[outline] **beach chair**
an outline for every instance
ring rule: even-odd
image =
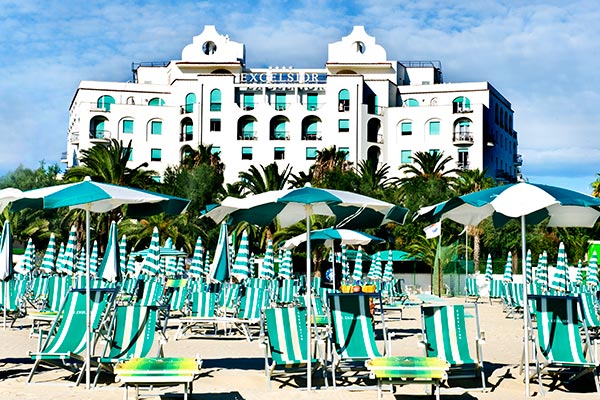
[[[275,295],[274,302],[279,305],[284,305],[289,304],[294,302],[298,293],[298,291],[294,280],[290,279],[278,279],[275,284],[275,289],[274,291]]]
[[[183,315],[184,312],[187,306],[188,296],[188,288],[187,279],[171,279],[167,281],[167,298],[169,295],[169,288],[171,288],[170,298],[169,305],[168,303],[170,313],[176,312]]]
[[[478,301],[480,297],[479,290],[476,278],[466,278],[465,283],[465,302],[471,300],[474,302],[478,302]]]
[[[102,371],[114,374],[114,367],[117,363],[138,357],[146,357],[150,352],[155,342],[156,332],[156,324],[158,316],[157,308],[150,306],[129,305],[116,307],[109,331],[109,337],[107,337],[101,356],[93,358],[92,362],[97,365],[96,375],[94,384],[95,386]],[[163,336],[163,340],[158,339],[158,345],[157,356],[163,356],[162,347],[165,341]]]
[[[24,317],[26,314],[26,302],[25,298],[27,286],[27,280],[23,278],[24,279],[13,279],[4,282],[0,281],[0,314],[3,318],[4,314],[10,322],[10,327],[13,326],[17,319]]]
[[[251,328],[260,328],[260,320],[262,311],[268,304],[270,294],[263,289],[255,287],[246,287],[240,299],[237,311],[234,317],[226,317],[217,319],[218,322],[222,322],[226,325],[225,329],[226,333],[231,333],[231,329],[227,330],[227,326],[234,327],[244,335],[248,341],[252,341],[253,336]]]
[[[488,281],[489,285],[489,293],[488,298],[490,305],[494,299],[502,301],[503,289],[503,284],[502,280],[494,279]]]
[[[386,355],[390,353],[385,322],[382,316],[381,320],[384,342],[384,350],[380,352],[375,341],[374,323],[371,310],[371,299],[381,305],[381,297],[379,293],[354,293],[350,294],[332,293],[328,296],[330,315],[329,341],[328,349],[331,349],[332,358],[331,363],[331,369],[334,389],[336,385],[336,371],[344,372],[353,371],[356,378],[361,371],[366,371],[365,361]]]
[[[597,343],[600,338],[600,318],[597,311],[597,305],[595,297],[592,293],[586,292],[578,295],[581,307],[578,309],[579,315],[579,320],[585,322],[589,335],[591,344],[593,345],[596,359],[598,358],[597,349]],[[584,352],[588,351],[587,347],[584,347]]]
[[[216,293],[200,290],[195,290],[190,296],[191,311],[189,315],[179,318],[179,325],[174,338],[175,341],[181,338],[188,331],[192,331],[196,334],[205,335],[210,327],[213,331],[213,335],[217,335],[217,326],[218,320],[216,319],[215,308],[217,297]]]
[[[261,339],[265,349],[265,370],[269,387],[275,371],[282,371],[284,376],[289,376],[292,380],[295,373],[302,373],[306,376],[308,360],[307,347],[309,338],[307,330],[307,318],[306,307],[286,307],[284,308],[267,308],[264,312],[264,317],[261,323]],[[313,374],[318,368],[323,366],[323,357],[319,352],[319,358],[315,358],[315,350],[320,350],[316,342],[311,356],[311,369]],[[323,378],[327,387],[326,370],[323,367]],[[264,335],[265,329],[267,336]]]
[[[164,287],[163,283],[161,279],[156,277],[145,277],[145,279],[141,277],[138,279],[137,286],[135,290],[136,298],[136,304],[143,306],[159,306],[163,295]]]
[[[28,378],[27,383],[31,381],[36,370],[41,363],[61,367],[75,373],[79,370],[78,365],[84,363],[83,353],[87,345],[86,336],[86,290],[74,289],[69,291],[62,305],[58,311],[58,315],[44,339],[45,332],[41,331],[39,336],[38,349],[33,352],[29,352],[29,356],[35,361]],[[92,332],[92,344],[95,344],[97,330],[103,322],[105,311],[112,300],[114,293],[114,289],[105,289],[91,288],[90,317]]]
[[[448,374],[448,379],[459,378],[475,378],[479,375],[481,379],[481,389],[485,391],[486,387],[482,349],[484,341],[484,336],[480,330],[477,303],[462,305],[421,305],[422,335],[419,342],[425,347],[425,357],[437,357],[448,362],[450,366]],[[472,310],[474,314],[475,336],[474,345],[476,358],[472,358],[469,343],[469,339],[465,317],[465,309]]]

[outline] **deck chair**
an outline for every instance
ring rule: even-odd
[[[476,278],[466,278],[465,283],[465,302],[471,300],[476,303],[477,303],[480,297],[479,290]]]
[[[265,289],[254,287],[246,287],[242,296],[241,296],[237,311],[234,317],[224,317],[217,320],[226,324],[226,332],[231,333],[231,329],[227,330],[227,326],[235,327],[239,331],[244,334],[248,341],[252,341],[253,335],[251,329],[252,327],[260,328],[260,320],[262,311],[267,305],[269,298],[269,293],[264,290]]]
[[[27,286],[27,279],[12,279],[5,282],[0,281],[0,316],[6,315],[7,318],[10,322],[11,328],[19,317],[20,318],[26,315],[26,302],[25,297]]]
[[[482,349],[484,341],[484,336],[480,330],[477,303],[463,305],[421,305],[422,335],[420,342],[425,347],[425,357],[437,357],[448,362],[450,366],[448,374],[448,379],[459,378],[475,378],[479,375],[481,379],[481,389],[485,391],[486,387]],[[465,307],[474,311],[475,334],[474,346],[476,351],[476,359],[471,356],[465,318]]]
[[[289,304],[294,302],[298,293],[296,285],[294,280],[290,279],[281,279],[276,282],[274,288],[274,302],[281,305]]]
[[[328,297],[330,316],[329,343],[328,347],[333,357],[331,367],[334,389],[336,385],[336,371],[354,371],[355,375],[361,371],[366,371],[365,362],[370,359],[383,356],[390,353],[386,327],[382,315],[381,322],[383,327],[384,351],[379,350],[375,341],[374,325],[370,308],[370,299],[381,304],[381,297],[379,293],[354,293],[350,294],[330,293]]]
[[[158,315],[156,307],[148,306],[128,305],[130,306],[116,306],[110,329],[109,336],[106,340],[101,356],[95,357],[92,361],[97,367],[94,384],[95,386],[102,371],[114,374],[114,367],[117,363],[138,357],[146,357],[150,352],[155,341],[156,325]],[[158,347],[157,356],[162,356],[162,346],[165,340],[158,340]]]
[[[176,312],[182,315],[187,305],[188,287],[186,279],[172,279],[167,282],[167,288],[171,287],[172,292],[169,304],[169,309],[171,313]],[[169,281],[173,281],[170,284]]]
[[[503,289],[503,283],[501,280],[495,279],[491,279],[493,280],[489,280],[489,296],[488,294],[489,303],[492,304],[493,299],[502,299]]]
[[[217,335],[217,323],[215,311],[215,307],[218,294],[202,290],[195,290],[190,295],[191,311],[189,315],[179,318],[179,325],[174,338],[175,341],[181,338],[188,331],[192,331],[198,334],[205,335],[209,327],[213,330],[213,335]]]
[[[284,308],[269,308],[264,311],[264,317],[261,321],[261,339],[265,348],[265,371],[270,389],[273,375],[275,371],[281,371],[286,376],[291,376],[288,381],[292,379],[295,373],[303,373],[305,376],[308,363],[307,345],[309,340],[306,323],[307,319],[306,307],[286,307]],[[319,367],[323,366],[323,357],[315,358],[315,350],[319,349],[315,342],[315,348],[310,356],[313,375]],[[326,370],[323,367],[323,378],[327,387]],[[264,335],[265,329],[267,336]]]
[[[44,332],[40,332],[37,352],[29,352],[29,356],[35,361],[28,378],[27,383],[31,382],[36,369],[42,362],[69,370],[75,373],[79,370],[78,365],[84,362],[83,353],[86,347],[86,294],[84,289],[72,289],[68,293],[59,311],[59,317],[54,321],[44,340]],[[96,332],[103,322],[105,312],[114,295],[114,289],[91,289],[90,317],[92,332],[92,345],[96,339]]]
[[[159,306],[163,295],[164,287],[162,280],[158,278],[154,277],[149,277],[146,279],[138,278],[137,286],[135,290],[136,294],[136,304],[143,306]]]
[[[578,310],[581,306],[578,298],[570,296],[538,296],[532,294],[531,298],[535,301],[537,329],[537,345],[534,352],[534,359],[536,363],[536,370],[529,378],[536,376],[542,392],[542,376],[548,374],[555,377],[553,385],[557,383],[561,377],[569,376],[564,383],[569,383],[592,371],[597,391],[600,395],[600,384],[597,370],[599,365],[593,352],[588,352],[587,357],[583,350],[585,344],[589,348],[590,340],[585,319],[579,321]],[[538,352],[546,359],[542,363],[539,359]],[[579,331],[583,330],[583,340]]]
[[[579,309],[579,317],[580,321],[584,320],[590,337],[591,344],[593,345],[596,359],[597,359],[597,343],[600,339],[600,317],[597,311],[597,303],[595,297],[592,293],[586,292],[578,295],[582,309]],[[586,347],[583,351],[587,351]]]

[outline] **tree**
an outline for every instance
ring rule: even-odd
[[[360,162],[357,169],[358,176],[360,177],[360,193],[369,196],[380,198],[385,197],[385,192],[393,186],[397,180],[396,178],[388,178],[388,174],[390,169],[389,165],[385,164],[379,166],[377,160],[371,159],[367,159]]]
[[[280,190],[286,187],[291,174],[292,167],[288,164],[282,172],[279,171],[279,167],[277,163],[274,162],[266,166],[260,165],[262,172],[252,164],[247,172],[240,172],[239,176],[241,183],[243,194],[257,194],[275,190]]]

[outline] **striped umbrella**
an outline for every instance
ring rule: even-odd
[[[64,256],[65,248],[64,243],[61,242],[56,260],[55,265],[55,271],[58,273],[64,273],[64,267],[63,269],[64,260]]]
[[[127,275],[127,246],[126,235],[122,235],[121,239],[119,243],[119,254],[120,258],[119,265],[120,270],[122,279],[124,279]]]
[[[120,282],[122,279],[120,264],[120,246],[118,238],[118,232],[116,222],[112,220],[109,230],[109,234],[106,249],[103,257],[102,262],[98,268],[97,275],[100,278],[105,281],[112,282]]]
[[[204,276],[208,275],[208,274],[210,270],[211,263],[210,258],[210,251],[208,250],[207,249],[204,261],[204,270],[203,272]]]
[[[362,249],[359,245],[358,252],[357,250],[355,261],[354,268],[352,276],[352,280],[356,282],[357,281],[362,281],[363,277],[362,265],[362,261],[363,255]]]
[[[55,267],[56,248],[55,237],[54,233],[51,234],[40,268],[43,272],[47,273],[51,273],[54,271]]]
[[[133,251],[134,252],[133,246],[129,254],[126,270],[126,274],[132,278],[135,274],[135,256],[132,255]]]
[[[195,246],[193,255],[189,271],[188,272],[188,276],[198,278],[203,276],[204,262],[203,260],[204,256],[204,250],[202,244],[202,240],[200,236],[198,236]]]
[[[342,248],[341,253],[342,276],[342,282],[348,282],[348,281],[350,277],[350,272],[348,260],[347,255],[347,247],[344,243],[341,247]]]
[[[393,278],[393,254],[391,250],[390,249],[388,253],[388,257],[383,274],[383,281],[390,282]]]
[[[63,260],[63,269],[67,274],[72,275],[75,271],[75,262],[77,243],[77,234],[75,226],[73,225],[70,231],[67,244],[65,250]]]
[[[255,257],[253,252],[250,253],[249,262],[249,273],[248,277],[251,278],[255,277],[254,276],[255,262]]]
[[[594,251],[588,263],[586,280],[588,285],[594,288],[598,286],[599,283],[598,276],[597,253]]]
[[[583,284],[583,272],[582,261],[583,260],[579,259],[576,273],[576,282],[577,286],[582,286]]]
[[[491,281],[493,278],[493,266],[492,261],[491,254],[488,254],[486,265],[485,274],[485,279],[489,281]]]
[[[179,257],[177,257],[176,274],[176,276],[180,276],[180,277],[184,275],[185,267],[185,257],[181,256]],[[181,252],[185,252],[182,246],[180,249]]]
[[[241,238],[237,254],[232,270],[232,275],[240,282],[245,279],[249,277],[249,242],[248,235],[246,230],[244,230]]]
[[[90,258],[90,274],[94,276],[97,276],[98,266],[99,252],[98,248],[98,244],[96,240],[94,240],[92,247]]]
[[[270,238],[267,243],[267,247],[265,255],[263,262],[259,271],[259,278],[268,279],[272,279],[274,276],[274,253],[273,244]]]
[[[532,262],[531,258],[532,258],[531,254],[531,250],[527,250],[526,261],[526,283],[528,284],[532,283],[533,279]]]
[[[85,247],[82,247],[77,258],[77,262],[75,268],[75,274],[78,275],[84,275],[86,271],[86,256]]]
[[[510,251],[508,253],[507,260],[505,266],[503,278],[503,281],[512,282],[512,255]]]
[[[563,242],[561,242],[559,246],[556,267],[553,275],[549,285],[550,288],[560,292],[566,292],[568,287],[567,280],[567,276],[568,274],[566,260],[566,255]]]
[[[367,278],[371,280],[381,280],[382,276],[382,267],[381,258],[379,254],[380,253],[378,253],[373,261],[372,261]]]
[[[278,275],[284,279],[291,279],[292,273],[292,255],[291,250],[285,250],[283,254],[283,259],[281,264],[280,265],[279,271]]]
[[[544,292],[548,287],[548,279],[547,258],[547,254],[545,250],[538,258],[538,265],[536,273],[536,281],[537,285],[541,287]]]
[[[141,269],[141,273],[153,276],[157,275],[160,270],[159,251],[160,244],[159,239],[159,232],[157,227],[154,227],[148,252],[142,264]]]
[[[33,268],[35,264],[35,247],[31,238],[29,238],[22,258],[20,262],[14,267],[14,271],[20,274],[25,275],[29,273]]]
[[[165,271],[167,276],[175,276],[177,272],[177,258],[175,257],[165,257]],[[172,238],[169,237],[166,242],[165,241],[164,247],[171,249],[175,248],[173,243]]]

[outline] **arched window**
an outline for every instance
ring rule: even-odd
[[[219,89],[215,89],[211,91],[210,96],[210,111],[221,111],[221,92]]]
[[[181,122],[180,141],[189,141],[193,139],[193,123],[191,118],[184,118]]]
[[[404,106],[409,107],[418,107],[419,105],[419,101],[413,98],[409,98],[404,101]]]
[[[90,131],[89,135],[90,139],[110,139],[110,132],[106,129],[105,124],[108,120],[102,116],[95,116],[90,121]]]
[[[287,119],[277,118],[271,121],[271,129],[270,140],[286,140],[288,132],[287,131]]]
[[[349,111],[350,107],[350,94],[349,90],[345,89],[341,89],[338,95],[338,109],[340,112]]]
[[[470,112],[470,101],[467,97],[461,96],[456,98],[453,101],[453,112],[455,113]]]
[[[255,129],[255,125],[256,119],[252,117],[248,116],[244,116],[238,120],[238,129],[237,134],[238,140],[256,140]]]
[[[165,101],[161,98],[157,98],[159,97],[155,98],[152,98],[148,103],[149,106],[163,106],[165,105]]]
[[[112,96],[108,95],[105,95],[98,98],[97,103],[97,107],[98,109],[102,109],[106,111],[110,111],[111,105],[115,104],[115,100]]]
[[[194,110],[194,106],[196,102],[196,96],[194,93],[190,93],[186,95],[185,102],[185,113],[192,113]]]

